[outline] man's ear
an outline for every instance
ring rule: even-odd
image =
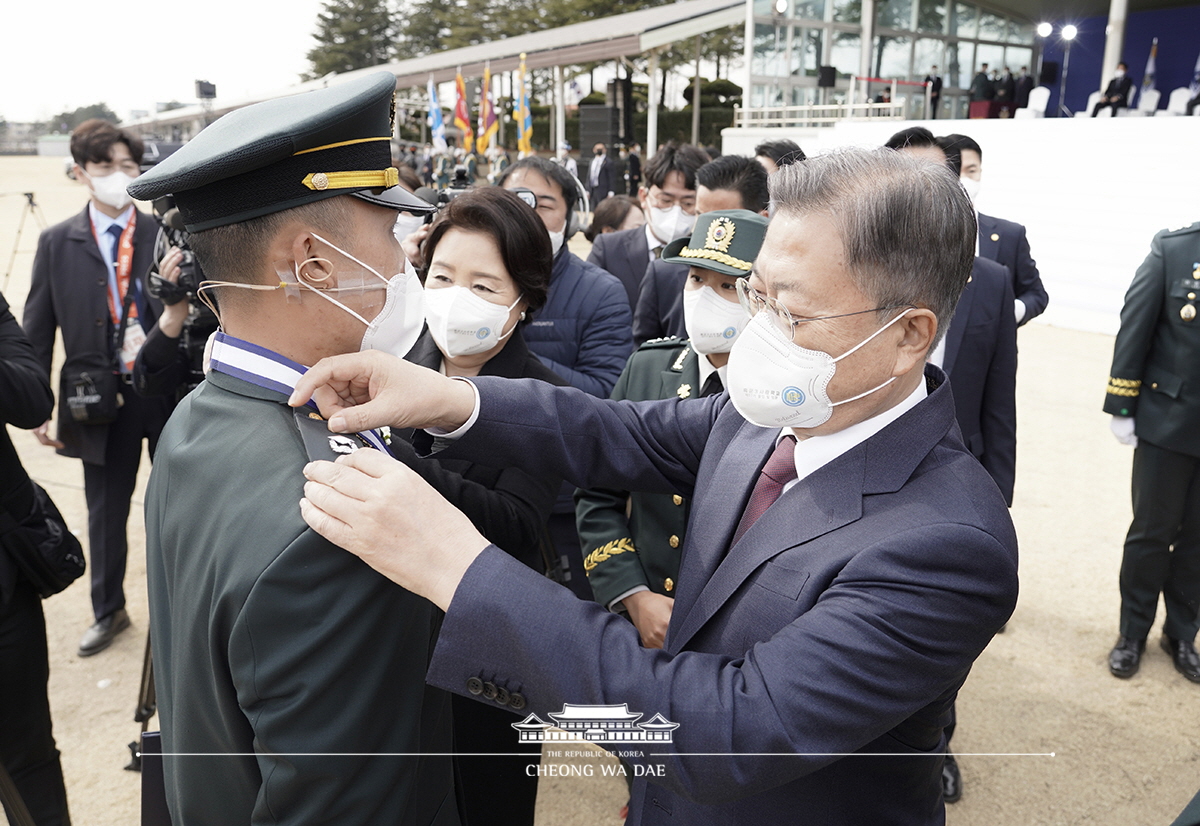
[[[306,230],[299,230],[294,233],[290,246],[290,254],[298,270],[298,279],[307,286],[316,289],[324,289],[334,285],[334,273],[332,261],[325,257],[324,244],[317,240],[312,233]]]
[[[919,307],[908,310],[906,315],[896,323],[901,333],[897,357],[897,375],[907,374],[915,368],[922,369],[929,354],[938,329],[938,322],[935,314],[928,308]]]

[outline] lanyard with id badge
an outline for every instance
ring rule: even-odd
[[[135,300],[136,288],[131,282],[133,247],[132,241],[138,215],[135,209],[130,213],[130,218],[115,245],[113,268],[113,278],[109,279],[108,298],[109,310],[116,333],[116,350],[120,371],[127,374],[131,372],[138,353],[146,340],[146,334],[140,323],[137,306]]]

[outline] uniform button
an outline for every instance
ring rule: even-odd
[[[467,690],[473,695],[479,695],[484,689],[484,684],[478,677],[472,677],[467,680]]]
[[[519,711],[526,707],[526,700],[523,695],[518,692],[513,692],[510,697],[508,704],[510,708]]]
[[[672,497],[673,503],[677,506],[682,505],[684,499],[680,495],[676,494]]]
[[[96,318],[95,321],[95,326],[100,327],[104,326],[104,322],[102,318]]]
[[[671,548],[678,548],[680,544],[680,540],[677,535],[673,535],[669,538],[668,542]]]
[[[104,286],[105,284],[105,280],[103,279],[97,279],[97,281],[96,282],[98,286]]]
[[[1195,300],[1196,298],[1196,293],[1192,292],[1189,292],[1187,296],[1188,300]]]
[[[1158,383],[1156,382],[1152,382],[1151,384],[1151,388],[1153,389],[1157,389],[1158,387]]]
[[[673,591],[674,585],[673,579],[668,577],[664,581],[664,590],[669,593],[669,592]]]
[[[508,705],[510,698],[510,694],[505,688],[498,688],[496,698],[495,696],[495,701],[501,705]]]
[[[493,683],[489,682],[484,682],[483,687],[482,696],[490,700],[494,700],[497,696],[498,690],[497,686]]]

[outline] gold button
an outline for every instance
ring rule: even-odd
[[[315,189],[319,191],[327,189],[329,185],[329,181],[327,175],[324,173],[316,173],[313,177],[312,182]]]
[[[673,503],[678,506],[683,504],[683,499],[680,495],[676,494],[672,497]]]
[[[1196,298],[1196,293],[1192,292],[1187,295],[1188,300],[1195,300]]]
[[[1151,388],[1153,389],[1157,389],[1158,387],[1158,383],[1156,382],[1152,382],[1151,384]]]
[[[998,241],[1000,238],[999,234],[995,233],[993,233],[989,238],[993,241]]]
[[[674,583],[672,579],[668,577],[664,581],[664,590],[669,593],[669,592],[673,591]]]
[[[678,548],[680,544],[680,538],[676,535],[672,535],[668,540],[670,547],[674,548]]]

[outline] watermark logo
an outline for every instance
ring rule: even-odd
[[[564,704],[561,712],[547,714],[552,722],[543,721],[532,713],[522,722],[509,724],[519,732],[519,741],[523,743],[563,741],[586,741],[594,743],[606,743],[673,742],[673,732],[679,725],[658,714],[643,722],[637,722],[643,717],[642,713],[628,710],[628,704],[588,705]]]

